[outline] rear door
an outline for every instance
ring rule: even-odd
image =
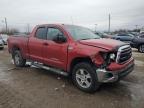
[[[66,70],[67,62],[67,52],[68,42],[58,43],[52,40],[59,34],[60,34],[60,35],[65,37],[64,34],[64,33],[60,28],[54,27],[48,27],[47,34],[47,41],[45,41],[46,46],[44,48],[44,59],[45,63],[51,66],[65,70]]]
[[[39,27],[38,29],[37,27],[36,34],[35,32],[34,36],[30,37],[29,40],[29,45],[28,43],[29,47],[29,50],[30,58],[35,61],[41,62],[45,61],[43,59],[44,54],[43,56],[44,52],[44,41],[46,40],[47,36],[46,37],[47,28],[45,27]]]

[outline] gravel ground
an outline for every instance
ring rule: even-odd
[[[100,89],[99,91],[98,91],[94,94],[88,94],[81,91],[74,87],[72,83],[66,78],[52,73],[45,70],[41,70],[33,67],[17,68],[15,68],[13,64],[11,62],[11,57],[7,51],[7,47],[6,46],[5,50],[1,50],[0,53],[0,108],[137,108],[144,108],[144,54],[138,53],[137,50],[133,50],[133,55],[135,59],[135,70],[125,78],[118,84],[117,85],[107,84],[103,84]]]

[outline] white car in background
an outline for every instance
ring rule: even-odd
[[[0,49],[4,49],[4,45],[2,37],[0,35]]]
[[[1,34],[1,35],[4,45],[8,45],[7,44],[8,35],[4,34]]]

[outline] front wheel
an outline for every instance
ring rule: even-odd
[[[98,83],[97,78],[96,72],[94,68],[88,63],[83,63],[85,62],[81,63],[80,63],[75,66],[72,72],[72,78],[75,85],[81,90],[85,92],[92,93],[96,91],[99,87],[100,83]]]
[[[14,51],[13,55],[14,63],[16,66],[17,67],[24,67],[26,63],[26,59],[23,58],[21,52],[19,50],[15,50],[17,51]]]
[[[139,46],[138,51],[142,53],[144,53],[144,44],[143,44]]]

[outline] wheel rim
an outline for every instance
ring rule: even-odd
[[[18,66],[20,62],[20,58],[18,54],[15,54],[15,62]]]
[[[91,76],[87,70],[83,69],[80,69],[76,71],[76,80],[79,85],[84,88],[89,88],[91,86],[92,80]]]
[[[141,45],[140,47],[140,51],[143,52],[144,52],[144,45]]]

